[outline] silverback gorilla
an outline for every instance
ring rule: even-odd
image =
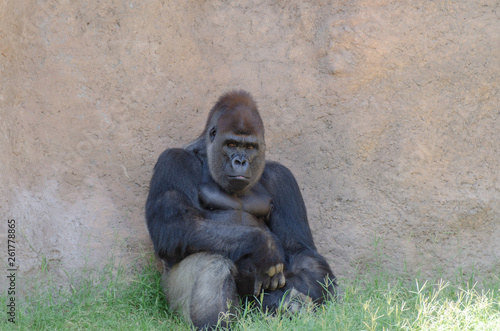
[[[183,149],[168,149],[162,153],[155,166],[146,205],[146,221],[155,251],[165,266],[162,281],[169,306],[180,313],[197,327],[211,327],[221,323],[226,326],[221,317],[233,314],[241,296],[261,297],[263,307],[273,310],[292,299],[321,304],[327,298],[336,292],[335,278],[327,262],[316,250],[309,226],[303,199],[295,179],[290,171],[282,165],[265,160],[264,126],[254,101],[247,92],[233,91],[222,96],[210,111],[204,130],[199,137]]]

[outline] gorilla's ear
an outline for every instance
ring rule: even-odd
[[[214,141],[217,131],[216,127],[214,127],[210,130],[209,134],[210,142],[212,143]]]

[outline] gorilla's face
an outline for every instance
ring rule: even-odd
[[[217,118],[214,118],[214,125],[207,132],[207,154],[209,167],[212,178],[228,193],[235,194],[245,191],[254,185],[259,179],[263,172],[265,164],[265,145],[263,127],[262,122],[257,111],[245,106],[239,106],[233,109],[227,110]]]

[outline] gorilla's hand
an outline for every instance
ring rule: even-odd
[[[262,275],[256,275],[254,287],[254,295],[259,295],[262,289],[274,290],[278,288],[282,288],[285,285],[286,281],[284,274],[284,266],[281,262],[280,264],[271,267]]]
[[[254,286],[254,295],[259,295],[262,289],[274,290],[278,288],[281,288],[285,285],[286,281],[284,274],[283,254],[269,231],[261,231],[261,239],[264,243],[259,247],[260,252],[256,252],[255,257],[259,260],[254,262],[256,268]]]

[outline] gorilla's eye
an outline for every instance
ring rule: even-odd
[[[248,144],[247,149],[254,149],[254,146],[253,145],[249,145]]]
[[[215,138],[216,134],[216,130],[217,131],[215,127],[211,129],[209,133],[210,141],[213,142]]]
[[[226,145],[231,148],[235,148],[236,146],[236,144],[231,142]]]

